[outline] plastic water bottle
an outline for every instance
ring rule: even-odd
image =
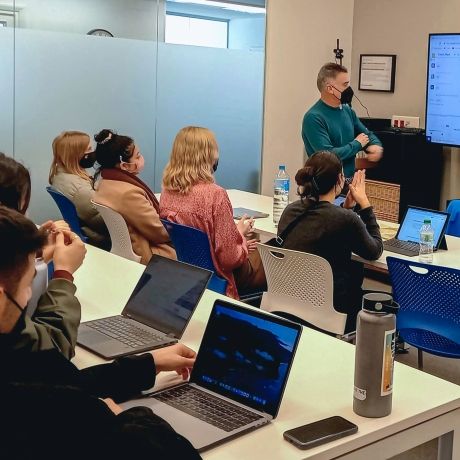
[[[363,296],[362,309],[358,314],[356,333],[354,387],[353,400],[353,409],[356,414],[366,417],[383,417],[391,413],[392,407],[393,376],[396,327],[396,318],[395,314],[399,308],[398,304],[394,302],[391,295],[382,293],[368,293]]]
[[[33,281],[32,286],[32,294],[31,298],[28,303],[26,313],[28,316],[32,317],[37,307],[38,301],[39,299],[46,289],[48,285],[48,267],[42,258],[37,258],[35,261],[36,274]]]
[[[431,225],[431,220],[425,219],[423,224],[420,230],[420,240],[419,261],[423,263],[433,263],[433,249],[434,235],[434,231]]]
[[[289,203],[289,198],[290,180],[289,176],[286,172],[285,165],[280,165],[279,169],[274,181],[273,213],[273,220],[276,226],[277,225],[284,210]]]

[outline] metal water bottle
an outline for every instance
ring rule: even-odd
[[[354,384],[353,409],[356,414],[367,417],[383,417],[390,414],[392,409],[392,396],[396,325],[396,315],[399,307],[390,294],[381,293],[370,293],[363,296],[362,309],[359,313],[357,319]]]

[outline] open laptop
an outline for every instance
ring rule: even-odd
[[[209,319],[189,382],[154,393],[145,398],[130,401],[121,405],[126,408],[142,405],[152,408],[153,412],[167,421],[179,433],[189,440],[195,448],[201,451],[229,439],[268,423],[277,416],[302,329],[300,325],[253,308],[240,306],[216,299]]]
[[[445,245],[445,241],[444,236],[449,218],[449,214],[445,212],[409,206],[401,223],[395,238],[383,242],[384,249],[388,251],[408,256],[415,256],[419,254],[420,231],[425,219],[430,219],[434,234],[433,248],[435,251]]]
[[[160,256],[154,255],[145,269],[124,309],[120,315],[82,323],[79,328],[77,340],[78,344],[105,358],[112,358],[136,353],[173,344],[181,337],[213,273],[207,270]]]
[[[250,218],[256,219],[261,218],[265,218],[269,217],[269,214],[267,213],[242,207],[236,207],[238,208],[233,208],[233,218],[235,219],[239,219],[245,215],[246,215]]]

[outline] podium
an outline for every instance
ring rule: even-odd
[[[400,190],[399,223],[403,217],[408,205],[416,206],[438,210],[440,201],[442,174],[442,145],[428,143],[422,130],[418,132],[411,132],[400,129],[385,128],[377,129],[372,125],[371,119],[360,120],[375,133],[381,141],[384,148],[384,153],[382,158],[375,168],[367,169],[366,174],[367,179],[399,184]]]

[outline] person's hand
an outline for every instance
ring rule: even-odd
[[[117,404],[110,398],[104,398],[106,399],[102,399],[102,400],[115,415],[117,415],[121,413],[123,411],[121,407]]]
[[[365,170],[359,170],[354,174],[353,182],[349,185],[349,189],[353,200],[357,202],[362,209],[369,207],[370,203],[366,194],[365,189]]]
[[[369,138],[367,134],[363,133],[361,133],[354,139],[357,140],[361,145],[363,149],[369,142]]]
[[[257,250],[257,244],[259,240],[255,239],[250,239],[252,240],[247,240],[247,242],[248,252],[251,253]]]
[[[52,230],[57,232],[60,231],[71,231],[70,227],[66,221],[62,220],[58,220],[53,222],[53,226]]]
[[[343,208],[347,209],[351,209],[355,207],[356,203],[355,198],[354,200],[350,187],[347,194],[343,204]],[[352,181],[349,185],[353,185],[356,186],[358,178],[358,172],[360,171],[356,171],[354,175]]]
[[[54,249],[55,249],[56,235],[57,232],[62,231],[71,232],[69,225],[63,220],[54,221],[50,220],[40,225],[40,230],[47,232],[47,241],[46,245],[42,248],[42,256],[45,263],[49,263],[53,259]],[[66,241],[66,244],[70,242],[70,238]]]
[[[176,371],[185,380],[189,377],[190,371],[195,362],[196,354],[193,350],[178,342],[177,344],[167,347],[155,350],[151,352],[154,359],[157,373],[164,371]]]
[[[371,145],[366,148],[366,153],[367,153],[366,157],[369,161],[376,162],[380,161],[383,155],[383,147],[379,145]]]
[[[53,256],[54,267],[55,271],[60,270],[64,270],[72,274],[80,267],[84,259],[86,252],[85,245],[77,235],[71,232],[63,231],[56,234],[56,241]],[[69,241],[66,245],[66,240]]]
[[[254,219],[250,218],[245,214],[244,214],[238,222],[237,227],[241,235],[244,237],[252,231],[254,223]]]

